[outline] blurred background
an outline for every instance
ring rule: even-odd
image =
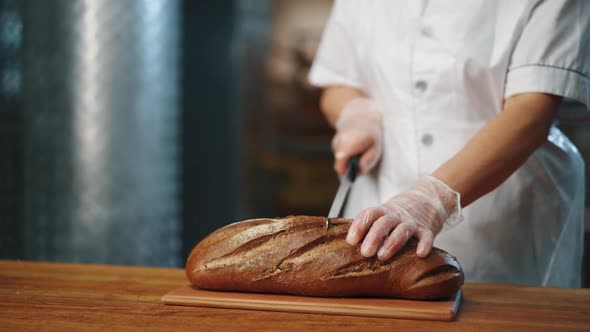
[[[227,0],[205,1],[173,0],[0,0],[0,259],[15,259],[182,267],[190,249],[208,233],[230,222],[249,218],[283,216],[293,214],[326,215],[339,181],[332,170],[330,143],[333,132],[318,109],[320,91],[308,85],[307,74],[333,1],[329,0]],[[586,161],[590,160],[589,120],[582,107],[566,102],[567,111],[559,124],[580,150]]]

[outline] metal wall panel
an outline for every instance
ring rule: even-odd
[[[22,22],[20,0],[0,0],[0,259],[15,259],[22,258],[22,185],[21,144],[20,134],[22,102],[21,98],[22,76],[21,66],[22,48]]]
[[[180,251],[178,136],[179,97],[179,4],[177,0],[61,0],[45,1],[27,0],[24,7],[24,113],[25,253],[27,259],[123,264],[174,266],[181,264]]]

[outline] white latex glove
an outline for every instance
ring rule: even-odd
[[[334,168],[339,175],[344,175],[347,169],[347,163],[350,158],[357,154],[361,154],[359,165],[359,170],[360,174],[366,174],[379,162],[382,152],[383,131],[382,126],[382,116],[379,108],[374,102],[367,98],[357,98],[348,102],[340,114],[335,124],[336,130],[336,134],[332,141],[332,148],[334,152],[335,159]]]
[[[440,232],[445,223],[456,224],[462,220],[460,200],[460,194],[454,191],[441,181],[431,176],[425,176],[416,182],[412,188],[395,196],[380,206],[365,209],[354,220],[349,230],[346,240],[349,244],[354,245],[364,238],[361,248],[361,255],[370,257],[376,254],[380,260],[386,260],[392,257],[412,237],[416,237],[419,241],[416,252],[419,257],[426,257],[432,248],[435,236]]]

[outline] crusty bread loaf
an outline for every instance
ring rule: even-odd
[[[202,289],[289,294],[312,296],[347,297],[392,297],[414,299],[437,299],[453,296],[463,284],[464,278],[462,270],[456,259],[442,250],[434,248],[426,258],[416,257],[416,241],[412,239],[403,249],[390,260],[381,263],[376,257],[366,258],[360,254],[360,245],[352,246],[346,243],[345,239],[351,220],[334,218],[326,236],[325,217],[294,216],[279,219],[255,219],[231,224],[212,233],[193,249],[187,261],[186,268],[187,277],[194,286]]]

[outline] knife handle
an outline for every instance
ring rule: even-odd
[[[361,155],[357,154],[349,159],[348,164],[348,170],[346,176],[348,177],[349,181],[354,182],[358,174],[359,168],[359,163]]]

